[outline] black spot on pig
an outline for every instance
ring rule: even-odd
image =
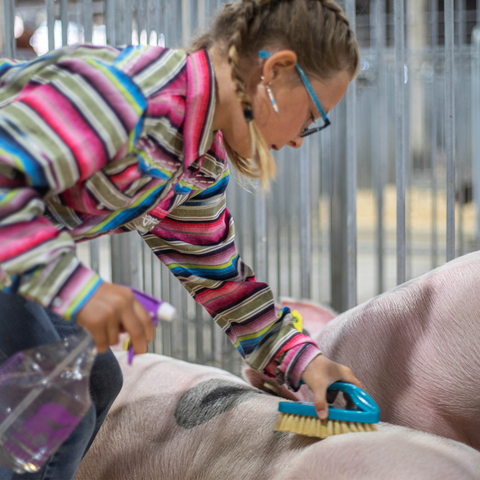
[[[262,393],[252,390],[251,387],[241,385],[221,379],[213,379],[200,383],[183,394],[176,407],[175,414],[176,421],[179,426],[186,429],[190,429],[203,424],[211,420],[221,414],[229,411],[245,402],[255,398]]]

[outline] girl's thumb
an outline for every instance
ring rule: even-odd
[[[317,415],[320,419],[326,419],[328,416],[328,405],[326,401],[326,392],[321,392],[323,393],[319,393],[315,394],[315,407]]]

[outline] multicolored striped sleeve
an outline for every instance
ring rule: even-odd
[[[45,198],[59,194],[67,189],[84,181],[118,155],[123,155],[130,150],[138,133],[146,102],[143,95],[129,77],[113,66],[118,50],[106,48],[94,57],[83,55],[77,48],[71,56],[61,51],[31,62],[11,67],[2,80],[8,77],[8,82],[2,85],[0,99],[0,266],[3,273],[15,279],[19,293],[46,306],[67,319],[72,319],[102,282],[97,274],[80,263],[75,254],[75,244],[67,230],[59,230],[45,216]]]
[[[288,307],[281,310],[275,308],[273,294],[267,284],[257,281],[252,270],[241,260],[234,244],[235,231],[233,219],[226,207],[225,191],[229,176],[227,169],[219,181],[178,207],[150,232],[144,235],[144,240],[187,289],[197,302],[203,305],[216,322],[225,332],[239,352],[253,369],[275,377],[279,383],[285,383],[293,390],[298,390],[302,373],[310,361],[320,353],[313,340],[295,330]]]

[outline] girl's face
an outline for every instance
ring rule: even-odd
[[[253,99],[254,105],[255,119],[264,138],[271,150],[279,150],[285,146],[289,146],[293,148],[298,148],[303,144],[303,139],[299,134],[316,120],[316,125],[320,126],[323,122],[320,113],[315,106],[299,76],[295,69],[291,69],[288,75],[279,75],[271,80],[270,88],[277,104],[279,113],[275,112],[268,96],[266,86],[268,82],[264,79],[258,87]],[[308,78],[326,114],[337,105],[343,97],[351,80],[350,75],[346,70],[338,73],[325,83],[313,78]],[[297,78],[291,77],[297,74]]]

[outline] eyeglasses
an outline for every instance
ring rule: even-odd
[[[318,127],[308,128],[301,133],[299,137],[305,137],[312,134],[322,130],[326,128],[331,125],[331,124],[320,102],[313,89],[302,68],[297,63],[296,67],[302,81],[308,93],[314,104],[321,116],[324,122],[324,124]],[[266,59],[273,55],[272,54],[264,50],[259,50],[259,57]]]

